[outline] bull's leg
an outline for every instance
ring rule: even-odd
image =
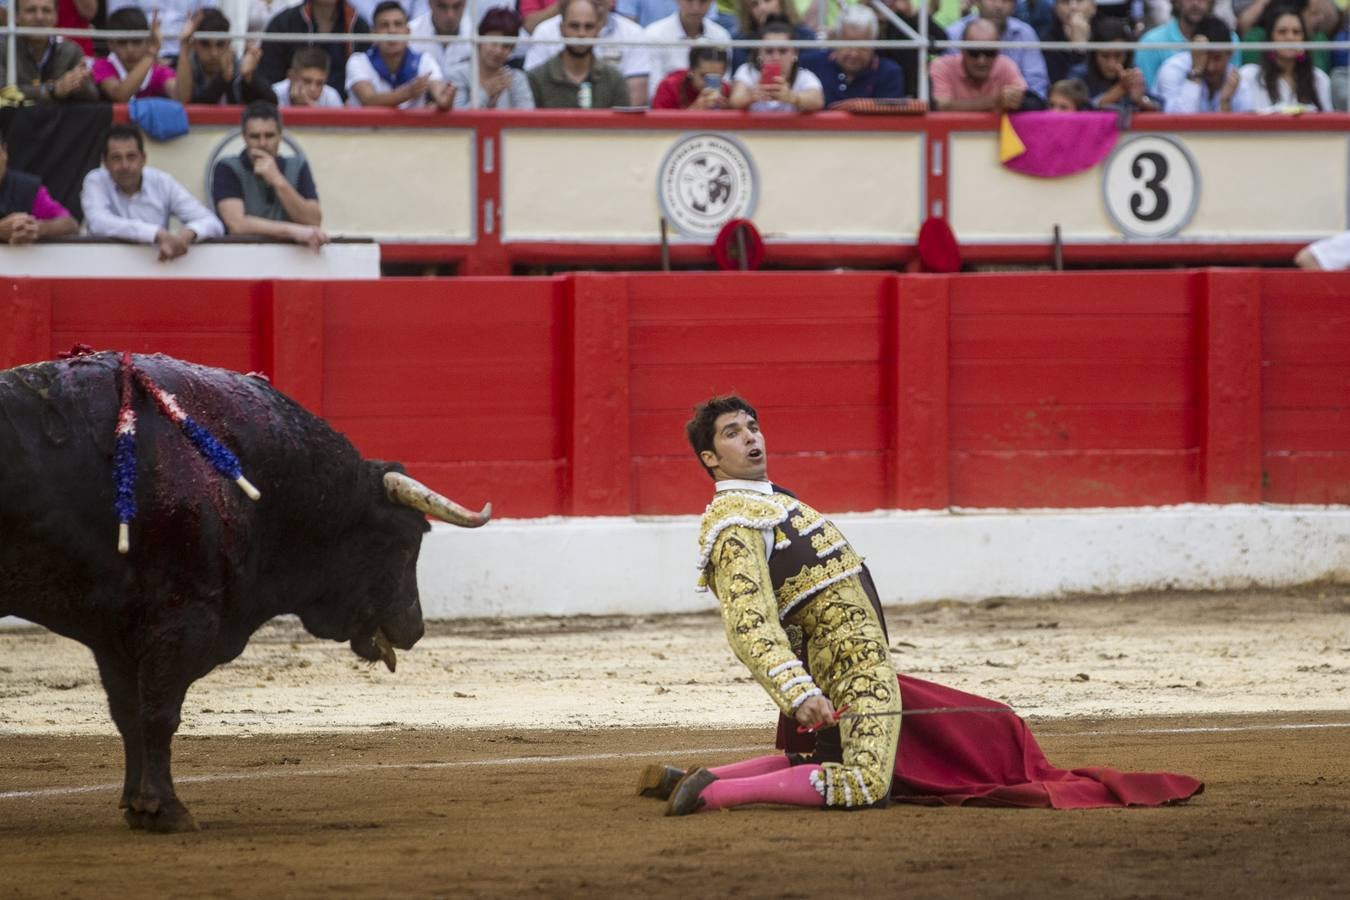
[[[166,833],[199,830],[195,820],[176,795],[171,776],[171,743],[180,722],[181,707],[188,687],[195,676],[194,667],[203,656],[196,647],[174,641],[175,651],[171,653],[150,653],[142,661],[139,672],[140,728],[143,746],[143,764],[139,789],[130,807],[140,815],[143,827],[151,831]]]
[[[143,827],[140,815],[131,809],[133,799],[139,790],[142,774],[143,750],[138,691],[134,664],[105,653],[96,654],[96,660],[108,700],[111,716],[122,738],[124,749],[124,785],[119,805],[132,828]]]

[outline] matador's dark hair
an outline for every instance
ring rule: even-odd
[[[714,450],[715,425],[718,418],[725,413],[743,411],[753,419],[758,420],[758,415],[754,407],[737,394],[715,396],[695,407],[692,417],[687,421],[685,427],[686,435],[695,454],[711,478],[716,478],[711,469],[702,461],[701,452]]]

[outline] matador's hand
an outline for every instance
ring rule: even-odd
[[[821,694],[809,698],[798,707],[794,714],[796,720],[801,727],[812,731],[833,726],[837,721],[837,714],[830,700]]]

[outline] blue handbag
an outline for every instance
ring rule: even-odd
[[[154,97],[150,98],[133,98],[129,104],[129,114],[132,121],[137,125],[150,137],[158,141],[166,141],[188,133],[189,129],[188,119],[183,104],[168,98]]]

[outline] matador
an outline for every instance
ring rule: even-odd
[[[639,794],[667,799],[668,816],[760,803],[856,810],[886,806],[892,799],[930,803],[1073,807],[1156,805],[1187,799],[1204,788],[1197,779],[1168,773],[1125,773],[1103,768],[1063,771],[1048,764],[1022,721],[1003,704],[897,674],[891,659],[881,605],[865,564],[834,523],[797,497],[767,480],[767,453],[756,410],[742,398],[729,394],[702,403],[685,427],[689,442],[716,486],[699,529],[698,585],[716,596],[731,649],[781,711],[777,747],[787,751],[721,766],[683,770],[667,765],[645,766],[639,779]],[[900,752],[902,718],[918,712],[952,713],[905,719],[905,745]]]

